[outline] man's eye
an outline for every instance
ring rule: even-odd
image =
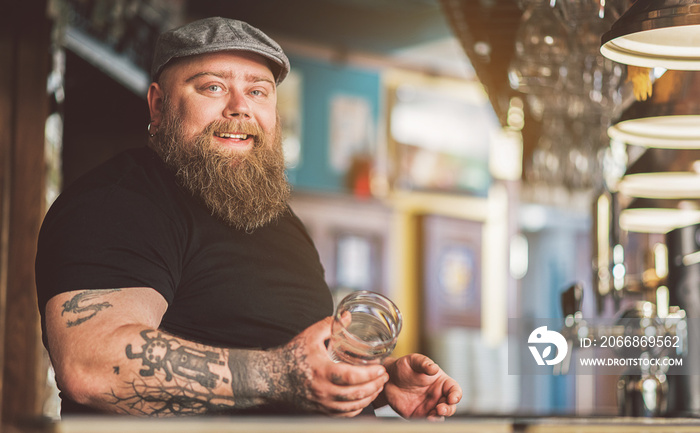
[[[216,84],[212,84],[207,87],[207,91],[208,90],[212,92],[218,92],[222,91],[222,87],[221,86]]]
[[[252,90],[251,93],[252,95],[257,96],[262,96],[265,94],[260,90]]]

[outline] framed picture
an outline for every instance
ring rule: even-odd
[[[290,71],[284,82],[284,86],[280,86],[277,90],[278,106],[278,110],[280,117],[283,149],[285,160],[285,164],[288,169],[298,167],[302,162],[302,151],[301,146],[303,103],[302,97],[303,83],[303,75],[295,71]]]
[[[368,290],[388,295],[390,275],[388,271],[391,259],[389,248],[392,216],[391,209],[379,201],[357,199],[345,196],[302,192],[296,191],[291,202],[295,212],[303,221],[317,248],[325,273],[326,281],[336,301],[350,291]]]
[[[443,329],[456,326],[477,328],[481,326],[481,305],[482,233],[483,223],[481,222],[438,216],[424,216],[423,221],[423,240],[424,244],[423,255],[424,277],[424,311],[427,329],[434,333]]]
[[[485,197],[492,181],[489,169],[489,146],[494,134],[502,129],[499,121],[482,86],[478,83],[445,78],[404,75],[394,78],[388,73],[387,84],[388,125],[387,136],[387,170],[388,182],[393,189],[433,192],[456,192]]]
[[[374,121],[371,102],[367,97],[343,94],[335,94],[330,98],[329,128],[330,132],[329,145],[329,159],[331,167],[338,173],[346,173],[350,168],[351,161],[358,156],[366,156],[372,153],[375,141]]]
[[[377,235],[366,232],[345,230],[336,232],[334,236],[334,264],[333,281],[331,285],[335,297],[339,299],[343,297],[349,292],[359,290],[367,290],[377,292],[382,292],[382,263],[382,239]]]

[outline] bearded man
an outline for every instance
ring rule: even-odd
[[[157,43],[147,101],[151,117],[149,146],[120,154],[72,185],[55,201],[42,226],[36,265],[37,285],[44,341],[49,352],[63,400],[62,413],[123,413],[154,416],[217,413],[324,414],[349,418],[388,402],[401,416],[438,418],[453,415],[462,389],[427,357],[415,353],[380,365],[358,366],[331,362],[324,344],[330,337],[332,302],[317,252],[303,226],[287,204],[290,189],[285,178],[275,89],[289,72],[289,62],[279,45],[259,30],[243,22],[218,17],[201,20],[162,34]]]

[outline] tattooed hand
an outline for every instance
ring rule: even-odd
[[[385,368],[381,365],[357,366],[341,363],[334,363],[328,356],[325,341],[329,339],[332,319],[328,317],[306,329],[285,346],[277,351],[286,369],[285,382],[281,385],[287,388],[285,399],[290,403],[304,410],[316,412],[342,417],[352,417],[357,415],[379,395],[388,379]]]

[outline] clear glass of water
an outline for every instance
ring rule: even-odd
[[[337,306],[332,325],[332,333],[328,349],[330,358],[335,362],[344,362],[356,365],[379,364],[386,357],[390,355],[395,347],[402,325],[402,317],[400,311],[390,299],[378,293],[367,291],[356,291],[345,297]]]

